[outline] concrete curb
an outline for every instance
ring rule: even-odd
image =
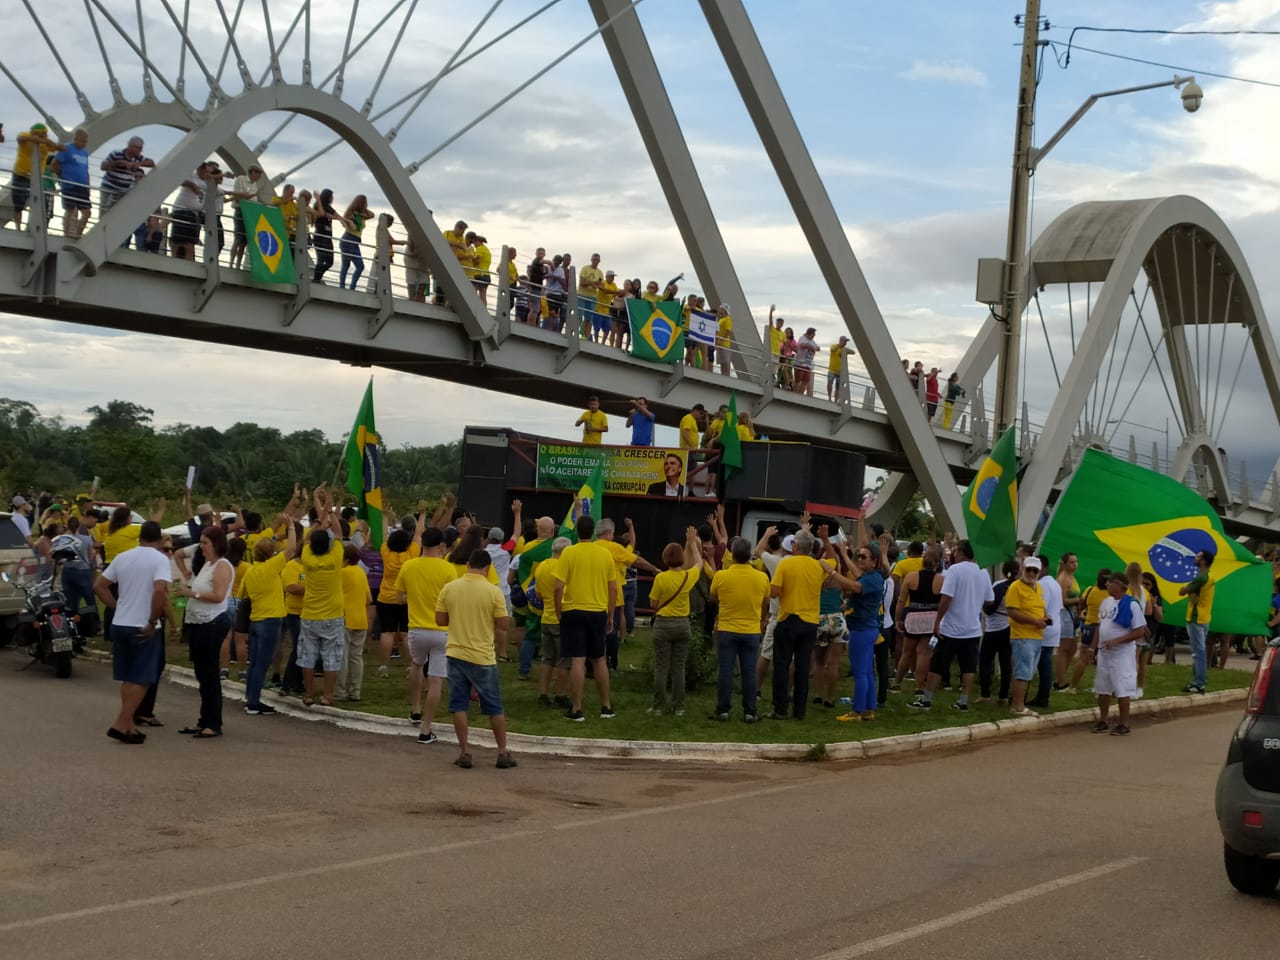
[[[672,741],[633,741],[508,734],[508,747],[520,753],[582,758],[704,761],[763,761],[817,759],[840,761],[869,759],[931,750],[948,749],[1009,736],[1043,732],[1097,721],[1098,713],[1096,706],[1027,718],[1009,718],[861,741],[828,742],[816,757],[818,745],[806,743],[766,743],[762,744]],[[418,728],[408,720],[354,710],[322,706],[304,707],[299,700],[265,692],[263,697],[281,714],[309,721],[328,722],[340,728],[375,734],[416,738]],[[1140,700],[1131,704],[1131,715],[1176,713],[1245,700],[1248,688],[1237,688],[1196,695],[1178,695],[1155,700]],[[163,675],[171,682],[190,688],[198,687],[192,669],[168,664]],[[239,682],[223,681],[223,695],[228,701],[244,702],[244,687]],[[472,744],[496,749],[490,730],[472,727],[470,734]],[[436,723],[433,728],[442,743],[457,744],[451,725]],[[110,663],[110,655],[89,649],[82,657]]]

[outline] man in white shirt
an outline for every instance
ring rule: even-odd
[[[156,626],[167,606],[172,574],[168,557],[161,551],[163,535],[159,522],[149,520],[141,525],[139,545],[118,555],[96,580],[94,587],[97,598],[115,611],[111,629],[113,653],[113,678],[121,683],[121,708],[114,724],[106,733],[110,737],[126,744],[141,744],[146,736],[135,726],[135,713],[150,685],[158,676],[164,655],[163,635]],[[110,586],[115,583],[118,596],[112,594]]]
[[[20,495],[15,495],[12,499],[12,506],[11,521],[18,529],[20,533],[29,546],[34,546],[35,540],[31,530],[30,517],[33,511],[33,505]]]
[[[994,599],[992,584],[989,575],[974,562],[973,548],[968,540],[960,540],[954,547],[952,564],[945,570],[938,609],[933,628],[935,643],[924,691],[907,705],[916,709],[931,709],[934,693],[941,684],[942,676],[949,676],[953,658],[959,661],[962,677],[962,692],[951,708],[960,711],[967,711],[977,668],[979,647],[982,634],[982,612],[984,604]]]
[[[1028,706],[1047,708],[1053,684],[1053,662],[1059,649],[1062,626],[1066,615],[1063,591],[1049,564],[1047,557],[1042,555],[1040,559],[1043,575],[1040,580],[1040,585],[1045,602],[1046,615],[1051,622],[1045,627],[1042,641],[1038,666],[1038,684],[1035,697],[1027,702]]]
[[[1118,703],[1119,723],[1110,730],[1111,735],[1124,736],[1130,733],[1128,725],[1130,702],[1137,689],[1137,663],[1133,644],[1145,635],[1146,623],[1141,604],[1127,593],[1128,584],[1122,572],[1110,574],[1107,586],[1108,596],[1100,605],[1097,641],[1097,665],[1094,684],[1100,717],[1091,730],[1096,733],[1107,732],[1111,698],[1115,697]]]

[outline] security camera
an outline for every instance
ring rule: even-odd
[[[1199,85],[1193,79],[1182,87],[1181,93],[1181,97],[1184,109],[1189,113],[1193,113],[1198,110],[1203,99],[1203,92]]]

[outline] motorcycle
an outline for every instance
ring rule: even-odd
[[[53,576],[34,581],[12,580],[8,573],[0,573],[5,582],[14,583],[24,594],[26,608],[19,618],[19,643],[36,662],[53,665],[56,677],[63,679],[71,676],[73,658],[82,647],[76,624],[77,618],[66,613],[66,597],[53,586]]]

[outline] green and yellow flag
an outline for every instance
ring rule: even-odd
[[[358,500],[358,514],[368,524],[374,548],[380,548],[383,542],[383,506],[380,479],[379,446],[380,437],[376,431],[371,378],[365,393],[345,449],[348,489]]]
[[[247,201],[240,201],[239,208],[245,225],[252,280],[269,283],[296,283],[296,276],[283,215],[278,207]]]
[[[576,523],[580,516],[590,515],[598,524],[602,517],[602,500],[604,481],[603,473],[604,465],[603,459],[599,459],[588,478],[579,489],[559,529],[558,536],[567,537],[577,543]]]
[[[631,333],[631,356],[638,359],[671,364],[682,362],[684,354],[684,335],[680,313],[680,303],[673,301],[663,301],[652,303],[640,298],[626,300]]]
[[[731,395],[724,424],[719,437],[722,451],[722,463],[724,467],[726,480],[734,475],[742,469],[742,457],[741,440],[737,431],[739,421],[738,417],[736,399],[736,390]]]
[[[1219,517],[1202,497],[1176,480],[1094,450],[1087,450],[1055,509],[1043,541],[1042,552],[1054,559],[1067,551],[1078,555],[1080,583],[1094,580],[1099,569],[1121,570],[1132,561],[1154,577],[1163,603],[1165,624],[1185,624],[1186,600],[1178,591],[1196,576],[1195,554],[1205,549],[1215,556],[1208,574],[1215,584],[1210,629],[1215,632],[1246,635],[1266,635],[1272,590],[1271,567],[1225,535]]]
[[[1017,464],[1014,427],[1010,427],[1000,438],[963,495],[962,501],[967,535],[974,549],[976,563],[985,567],[997,565],[1013,557],[1017,544]]]

